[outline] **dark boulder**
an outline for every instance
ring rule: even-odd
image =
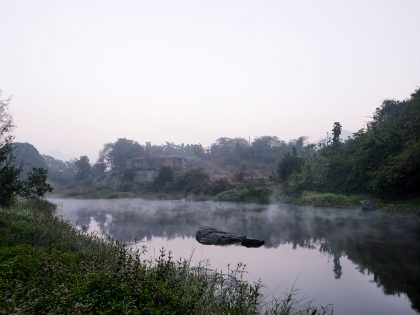
[[[221,231],[210,227],[200,227],[196,234],[196,240],[200,243],[206,245],[223,245],[240,244],[246,247],[259,247],[263,245],[264,241],[252,239],[248,239],[245,235],[241,235],[233,233]]]
[[[250,248],[256,248],[261,246],[264,245],[265,241],[261,240],[252,239],[244,238],[246,239],[242,240],[241,245]]]

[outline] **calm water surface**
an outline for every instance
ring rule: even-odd
[[[420,217],[416,215],[389,215],[378,212],[364,213],[358,210],[299,207],[287,205],[266,205],[178,201],[147,201],[140,199],[97,200],[52,199],[58,206],[57,215],[69,220],[90,231],[128,243],[135,247],[146,246],[151,257],[157,257],[162,247],[173,252],[174,257],[191,258],[194,264],[207,259],[212,269],[226,270],[229,263],[232,267],[240,262],[246,264],[246,278],[251,281],[261,279],[265,286],[265,295],[279,297],[292,288],[298,288],[298,297],[307,301],[312,299],[315,304],[333,304],[335,314],[419,314],[420,308]],[[265,239],[265,246],[258,248],[247,248],[239,246],[207,246],[199,244],[195,239],[195,231],[203,225],[246,235],[251,238]]]

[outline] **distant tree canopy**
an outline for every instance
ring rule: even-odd
[[[91,170],[92,175],[95,176],[103,176],[105,173],[107,167],[105,162],[99,159],[98,160],[92,167]]]
[[[179,178],[174,183],[171,188],[176,191],[181,191],[188,194],[200,194],[204,193],[209,189],[211,182],[209,175],[204,172],[203,170],[199,169],[193,169],[186,172]]]
[[[127,175],[127,160],[133,158],[183,157],[188,160],[187,164],[191,168],[201,169],[210,167],[219,171],[218,177],[225,176],[232,178],[240,173],[242,177],[247,176],[271,176],[276,167],[277,160],[287,152],[291,152],[294,147],[300,153],[304,148],[304,137],[293,140],[287,143],[271,136],[256,137],[250,144],[245,138],[220,138],[208,148],[204,148],[201,144],[176,144],[168,142],[161,145],[154,145],[147,141],[144,146],[133,140],[122,138],[113,143],[107,143],[99,153],[97,160],[92,166],[87,155],[68,161],[62,161],[46,155],[42,156],[43,163],[48,170],[48,178],[55,184],[66,186],[77,180],[107,176],[109,171],[114,174],[123,173]],[[30,165],[35,153],[21,155],[23,164]]]
[[[340,141],[340,137],[342,129],[340,122],[335,122],[332,131],[333,135],[333,139],[332,140],[333,144],[338,144]]]
[[[79,160],[75,160],[74,164],[77,169],[76,176],[77,179],[83,180],[88,178],[91,174],[91,166],[89,160],[89,159],[85,154],[84,156],[80,156]]]
[[[126,167],[126,160],[132,158],[137,157],[144,156],[144,149],[138,142],[133,140],[129,140],[125,138],[119,138],[115,143],[111,143],[105,144],[103,149],[100,153],[100,159],[106,163],[106,164],[111,170],[118,171],[124,170]]]
[[[291,154],[288,152],[283,156],[278,165],[278,176],[281,181],[286,181],[290,178],[292,174],[299,173],[302,167],[303,159],[302,157],[297,156],[296,150],[293,150],[293,153]]]
[[[185,158],[204,157],[205,155],[205,150],[201,144],[176,144],[169,142],[164,143],[166,144],[160,145],[152,145],[151,142],[146,142],[144,149],[145,149],[145,156],[148,157],[176,156]]]
[[[225,164],[237,163],[244,158],[245,160],[249,158],[249,145],[248,141],[243,138],[233,138],[235,139],[229,138],[224,137],[222,138],[218,138],[215,143],[211,145],[210,150],[210,155],[214,158],[221,158]]]
[[[74,163],[76,161],[63,161],[52,157],[47,155],[42,155],[43,159],[46,164],[46,168],[48,169],[48,179],[57,184],[64,185],[68,184],[73,181],[76,177],[77,169]]]
[[[287,143],[272,136],[262,136],[254,139],[251,143],[247,140],[243,138],[229,138],[225,137],[219,138],[206,150],[201,144],[176,144],[168,142],[161,145],[153,145],[150,141],[141,146],[137,141],[121,138],[115,142],[105,144],[99,154],[99,158],[91,170],[92,176],[98,176],[109,170],[115,172],[121,172],[125,170],[127,166],[127,160],[133,158],[182,157],[191,160],[196,168],[201,168],[206,167],[204,161],[211,162],[214,167],[224,167],[243,168],[243,164],[248,165],[248,169],[259,168],[263,170],[267,176],[274,170],[279,157],[295,148],[299,152],[303,151],[305,137],[298,138]]]
[[[166,184],[174,181],[174,177],[173,170],[169,167],[163,167],[159,170],[158,174],[154,180],[154,184],[159,187],[164,187]]]
[[[288,177],[282,176],[280,167],[286,157],[279,164],[279,175],[286,192],[298,193],[304,190],[313,190],[335,192],[368,193],[373,194],[386,198],[404,198],[420,196],[420,90],[416,90],[409,99],[403,101],[387,100],[376,110],[371,120],[364,129],[360,130],[344,143],[340,143],[341,124],[335,122],[333,128],[333,145],[324,146],[313,155],[304,157],[301,169]]]
[[[226,137],[217,139],[215,143],[210,146],[210,158],[218,161],[223,165],[237,166],[241,164],[247,164],[251,168],[259,167],[262,165],[266,165],[269,169],[273,170],[278,161],[285,153],[290,152],[294,148],[300,152],[303,150],[305,137],[301,137],[295,140],[290,141],[287,143],[274,136],[263,136],[257,137],[250,143],[245,138],[226,138]]]

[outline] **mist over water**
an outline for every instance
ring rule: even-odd
[[[416,314],[420,309],[420,294],[418,289],[420,281],[420,218],[416,215],[393,215],[376,212],[365,213],[357,210],[316,208],[274,204],[268,205],[179,201],[148,201],[140,199],[98,200],[52,199],[58,206],[56,214],[92,232],[128,243],[134,247],[147,246],[150,256],[157,255],[161,246],[172,251],[174,257],[191,258],[193,264],[209,259],[210,268],[226,270],[227,266],[242,262],[247,265],[245,277],[251,281],[261,279],[266,286],[267,295],[281,296],[284,291],[293,287],[298,288],[300,297],[313,299],[320,304],[334,304],[334,314]],[[195,239],[195,234],[200,226],[210,226],[222,230],[246,235],[251,238],[266,240],[262,248],[246,248],[239,246],[207,246],[199,244]]]

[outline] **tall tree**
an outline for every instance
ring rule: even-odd
[[[293,173],[298,173],[301,169],[303,161],[302,157],[297,156],[296,150],[297,149],[293,148],[293,153],[291,154],[288,152],[283,156],[279,162],[277,172],[278,170],[278,175],[281,182],[285,182],[290,178]]]
[[[91,170],[91,166],[89,160],[89,159],[85,154],[84,156],[80,156],[79,160],[78,160],[74,163],[77,169],[76,178],[82,180],[86,179],[90,176]]]
[[[103,149],[100,153],[100,159],[103,159],[109,168],[114,171],[120,171],[126,169],[126,160],[132,158],[142,156],[144,155],[144,149],[137,141],[131,140],[124,138],[119,138],[115,143],[111,143],[105,144]]]
[[[12,201],[16,193],[20,188],[20,183],[19,178],[20,170],[13,165],[13,160],[11,152],[11,145],[13,138],[11,132],[13,128],[12,116],[10,115],[8,107],[10,99],[2,99],[0,94],[0,189],[0,205],[8,206]]]
[[[74,164],[74,160],[67,161],[63,161],[47,155],[43,155],[43,159],[45,163],[48,170],[48,177],[52,182],[60,184],[67,184],[72,181],[76,177],[77,169]]]
[[[13,136],[11,132],[13,128],[12,117],[9,111],[8,106],[11,99],[2,99],[0,93],[0,205],[8,207],[12,203],[16,195],[20,195],[26,197],[38,197],[42,196],[47,192],[52,191],[52,187],[46,183],[47,170],[40,168],[35,168],[29,173],[26,181],[21,180],[20,177],[21,169],[15,166],[14,164],[12,152],[12,144]]]
[[[340,136],[342,131],[342,127],[340,123],[341,122],[334,122],[333,128],[332,131],[333,137],[332,141],[334,145],[339,143],[340,141]]]
[[[172,168],[168,167],[162,167],[159,171],[157,176],[154,180],[154,184],[159,187],[162,187],[166,185],[167,183],[172,182],[173,182],[174,178],[173,172]]]
[[[20,195],[27,197],[42,197],[45,193],[50,192],[53,190],[52,186],[46,182],[47,176],[48,171],[43,168],[33,168],[27,175],[27,179],[22,183],[22,187]]]
[[[11,145],[13,138],[11,132],[14,126],[13,123],[12,118],[9,112],[8,106],[11,99],[2,99],[1,90],[0,93],[0,166],[7,166],[11,159],[10,151],[11,153]]]

